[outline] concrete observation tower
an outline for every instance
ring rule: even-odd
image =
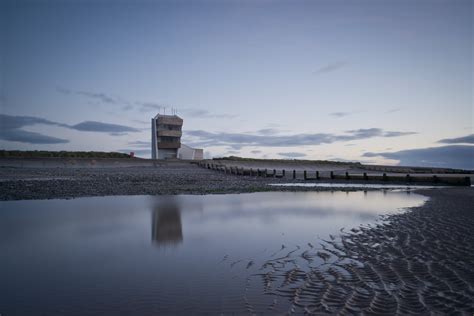
[[[168,115],[158,114],[151,119],[152,131],[152,159],[175,159],[198,160],[203,160],[203,149],[195,149],[181,143],[183,119],[176,115]]]

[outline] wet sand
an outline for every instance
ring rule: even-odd
[[[413,208],[401,214],[388,216],[376,226],[356,228],[324,240],[317,246],[310,244],[284,249],[279,256],[262,263],[260,272],[251,278],[253,286],[260,286],[264,293],[273,297],[273,303],[268,307],[277,312],[288,312],[316,314],[348,314],[394,315],[457,314],[473,315],[474,311],[474,233],[474,190],[470,188],[424,190],[418,192],[431,198],[421,207]],[[323,260],[324,264],[312,264],[316,259]],[[301,265],[301,257],[307,263]]]

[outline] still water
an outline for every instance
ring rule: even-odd
[[[380,215],[400,212],[402,208],[417,206],[425,202],[427,198],[413,193],[371,191],[367,192],[277,192],[242,194],[190,196],[125,196],[82,198],[67,200],[19,201],[0,202],[0,315],[94,315],[115,313],[148,315],[165,314],[265,312],[272,298],[262,294],[261,286],[256,282],[251,282],[265,261],[290,251],[316,247],[321,240],[363,224],[374,223]]]

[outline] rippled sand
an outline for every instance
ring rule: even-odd
[[[375,226],[357,228],[347,232],[342,229],[340,234],[321,241],[320,245],[298,245],[291,247],[285,245],[262,262],[243,262],[248,265],[258,265],[258,269],[249,276],[247,290],[256,289],[269,296],[268,306],[261,306],[255,298],[256,306],[252,305],[253,296],[246,294],[247,312],[330,314],[403,314],[449,314],[458,313],[470,315],[474,312],[474,230],[474,189],[460,189],[433,190],[422,192],[432,198],[425,205],[401,214],[389,216]]]

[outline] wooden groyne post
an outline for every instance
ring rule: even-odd
[[[329,175],[329,179],[362,181],[388,182],[408,184],[426,184],[439,185],[462,186],[471,186],[471,178],[468,176],[444,176],[441,174],[429,175],[413,174],[400,174],[396,173],[389,176],[385,173],[381,174],[368,174],[365,171],[362,175],[358,174],[350,174],[347,170],[344,175],[335,175],[334,171],[330,171]],[[272,173],[268,173],[268,169],[263,170],[258,168],[255,171],[253,168],[245,169],[244,167],[232,166],[228,166],[224,164],[216,164],[212,162],[201,161],[195,164],[203,168],[222,172],[226,174],[257,176],[280,178],[286,177],[286,170],[281,168],[281,173],[277,173],[277,169],[272,169]],[[321,177],[320,171],[315,171],[315,177],[310,177],[307,170],[303,170],[303,180],[316,180],[327,179],[327,177]],[[297,179],[296,170],[292,170],[291,175],[292,179]]]

